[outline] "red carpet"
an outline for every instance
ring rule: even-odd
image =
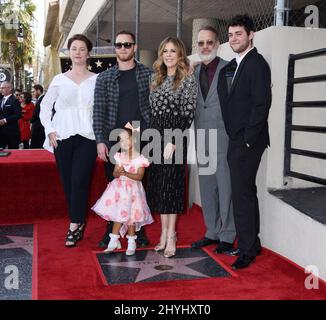
[[[149,300],[175,300],[192,299],[201,300],[236,299],[326,299],[326,286],[321,281],[319,290],[307,290],[304,286],[304,282],[307,275],[299,268],[268,250],[263,250],[263,255],[257,258],[255,263],[248,269],[237,271],[238,277],[177,281],[167,281],[160,283],[142,283],[126,285],[105,286],[97,269],[93,251],[98,251],[96,244],[102,236],[105,230],[105,221],[90,213],[84,239],[76,248],[68,249],[64,247],[64,240],[68,221],[62,214],[33,222],[38,224],[38,299],[106,299],[113,300],[117,299],[126,300],[132,299]],[[204,229],[202,215],[196,206],[189,214],[180,216],[178,227],[178,245],[186,245],[203,236]],[[147,233],[153,245],[158,241],[160,226],[158,222],[147,227]],[[228,266],[233,262],[235,258],[219,255],[219,260]],[[207,250],[213,250],[215,246],[210,246]]]
[[[191,280],[166,281],[158,283],[141,283],[126,285],[105,286],[96,267],[94,251],[98,251],[97,244],[106,229],[106,222],[94,214],[90,212],[84,240],[75,248],[68,249],[63,246],[68,225],[68,221],[63,193],[53,156],[44,150],[34,151],[19,150],[12,152],[11,157],[0,159],[0,175],[2,179],[0,185],[0,224],[17,223],[34,223],[37,227],[38,240],[37,238],[38,254],[33,257],[38,273],[33,272],[33,292],[33,297],[40,299],[106,299],[173,300],[194,299],[199,300],[236,299],[326,299],[326,286],[321,281],[319,290],[306,290],[304,284],[307,274],[301,269],[268,250],[263,250],[263,255],[257,258],[255,263],[247,269],[236,272],[238,277]],[[188,245],[204,235],[203,217],[200,210],[196,207],[187,214],[181,215],[178,224],[178,245]],[[106,184],[103,172],[103,163],[98,160],[91,187],[90,204],[93,204],[103,191]],[[145,228],[153,246],[158,242],[160,233],[160,224],[157,222]],[[228,267],[236,258],[219,255],[219,260]],[[208,250],[213,250],[215,246],[209,246]]]
[[[1,179],[0,188],[0,224],[5,219],[5,223],[14,223],[17,221],[25,220],[29,223],[38,219],[45,219],[56,216],[64,217],[67,208],[63,191],[53,154],[43,150],[11,150],[12,154],[8,157],[4,157],[0,158],[0,175]],[[97,160],[91,184],[90,203],[93,203],[102,193],[106,185],[106,181],[103,172],[104,172],[103,161]]]

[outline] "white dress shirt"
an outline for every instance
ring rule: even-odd
[[[40,114],[40,120],[45,129],[46,138],[43,147],[48,151],[53,152],[53,148],[49,143],[48,133],[57,132],[58,135],[57,140],[62,140],[78,134],[90,140],[95,140],[95,136],[93,130],[93,114],[94,92],[97,74],[86,79],[78,85],[64,74],[59,74],[54,77],[41,103]],[[55,114],[51,121],[52,113],[52,109],[55,102]]]

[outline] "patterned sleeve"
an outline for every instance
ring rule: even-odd
[[[192,74],[185,79],[181,91],[181,95],[180,99],[181,105],[181,111],[180,109],[182,119],[180,125],[181,123],[181,129],[183,130],[188,129],[191,125],[194,118],[196,108],[197,100],[198,88],[198,84],[194,74]]]
[[[94,98],[93,121],[93,128],[96,140],[96,143],[105,143],[107,140],[106,134],[107,130],[106,126],[105,121],[108,117],[108,95],[105,78],[105,74],[103,73],[97,77],[95,88]]]

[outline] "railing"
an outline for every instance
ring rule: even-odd
[[[311,132],[321,134],[326,134],[326,127],[322,126],[293,125],[293,119],[292,117],[294,108],[326,108],[326,101],[298,101],[294,102],[293,99],[294,85],[301,83],[326,82],[326,74],[295,78],[295,62],[298,60],[326,55],[326,48],[299,54],[292,54],[289,56],[288,73],[287,95],[286,108],[285,144],[284,171],[284,176],[288,176],[316,183],[326,185],[326,179],[297,172],[291,170],[291,155],[299,155],[312,158],[316,158],[326,160],[326,153],[293,148],[292,147],[292,131]]]

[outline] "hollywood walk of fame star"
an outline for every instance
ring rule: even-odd
[[[102,68],[102,64],[104,63],[99,60],[98,59],[95,63],[97,67],[98,68]]]
[[[10,249],[21,248],[25,250],[31,254],[32,256],[33,254],[33,239],[32,237],[12,236],[7,235],[5,236],[14,242],[8,244],[0,245],[0,250],[6,249]]]
[[[158,275],[160,275],[163,273],[170,272],[187,275],[203,278],[209,278],[209,276],[192,269],[188,266],[189,264],[200,261],[208,257],[182,258],[166,258],[162,255],[152,251],[148,251],[145,259],[141,261],[112,262],[110,263],[102,263],[102,265],[107,265],[112,266],[133,268],[140,269],[140,270],[134,282],[140,282]]]

